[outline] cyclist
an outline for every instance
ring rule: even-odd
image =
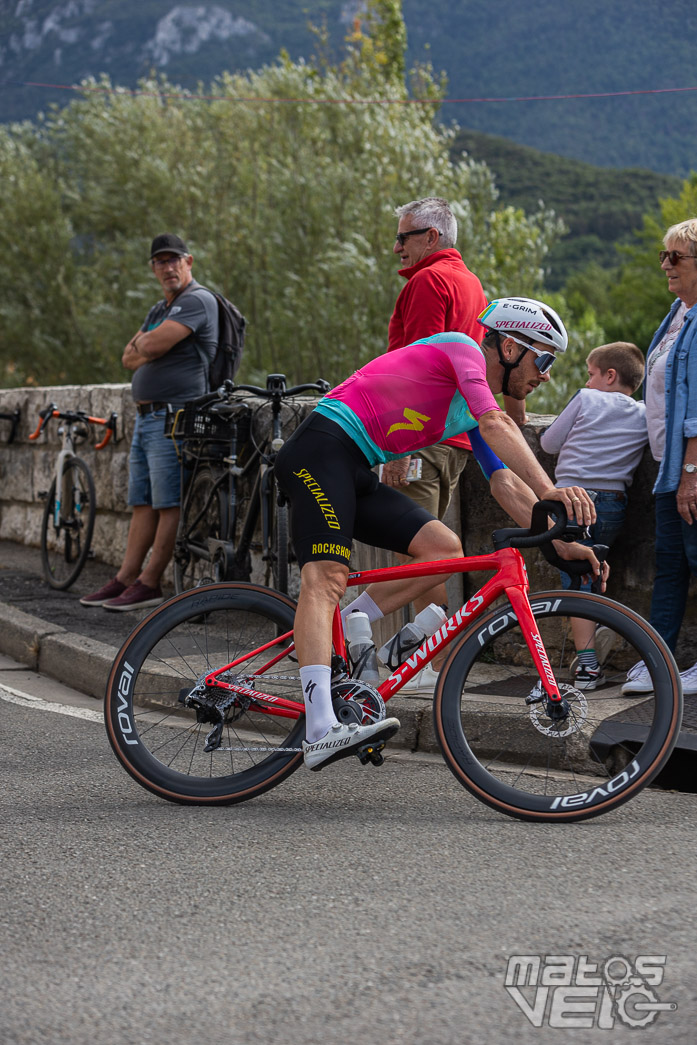
[[[276,462],[277,479],[291,502],[293,543],[301,568],[301,588],[295,620],[295,640],[306,712],[305,764],[313,771],[355,752],[360,745],[387,741],[400,727],[395,717],[366,725],[338,723],[331,702],[331,637],[333,613],[346,588],[352,538],[391,551],[406,554],[415,562],[459,557],[463,551],[457,535],[398,490],[379,483],[372,468],[467,430],[477,459],[488,478],[508,470],[497,498],[519,524],[529,526],[531,505],[538,499],[559,500],[581,526],[595,522],[593,503],[582,487],[556,488],[538,463],[515,422],[501,411],[493,395],[500,392],[520,400],[546,379],[558,353],[566,351],[568,335],[560,318],[550,307],[530,298],[503,298],[492,302],[478,318],[488,329],[481,348],[465,334],[449,332],[432,335],[400,350],[373,359],[325,396],[283,447]],[[381,584],[377,592],[367,588],[350,607],[366,611],[371,622],[407,603],[434,584],[432,576]],[[589,547],[556,543],[560,557],[586,559],[595,575],[600,565]]]

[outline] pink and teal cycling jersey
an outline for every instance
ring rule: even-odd
[[[472,448],[486,476],[504,466],[485,444],[478,431],[478,419],[486,412],[500,409],[487,383],[485,359],[479,346],[467,335],[456,332],[443,332],[420,340],[397,351],[387,353],[372,360],[320,400],[316,410],[339,425],[361,449],[371,466],[399,458],[466,431],[474,436]]]

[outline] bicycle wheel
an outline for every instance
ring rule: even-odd
[[[208,541],[209,537],[221,541],[225,533],[226,507],[222,484],[216,487],[216,480],[210,468],[202,467],[193,476],[186,493],[180,518],[173,560],[173,571],[176,594],[204,585],[210,584],[224,579],[224,560],[212,553]]]
[[[89,553],[93,533],[96,511],[96,503],[94,483],[91,473],[83,460],[77,457],[71,457],[64,464],[57,525],[55,521],[56,496],[56,479],[52,482],[44,508],[41,531],[41,550],[44,575],[49,585],[56,589],[67,589],[74,583],[82,570]]]
[[[114,661],[106,687],[105,720],[110,743],[125,769],[146,789],[173,802],[231,804],[255,797],[282,781],[301,764],[305,723],[304,708],[297,663],[284,656],[271,666],[269,662],[289,645],[289,639],[252,657],[224,676],[228,680],[244,678],[250,694],[231,699],[218,715],[220,689],[207,698],[202,684],[198,711],[183,703],[208,671],[226,665],[268,643],[275,643],[293,627],[295,604],[288,598],[252,584],[218,584],[177,595],[147,617],[130,636]],[[269,694],[286,698],[296,703],[298,718],[286,718],[256,711],[252,684]],[[222,737],[216,750],[205,751],[206,738],[222,715]]]
[[[555,591],[530,594],[530,600],[549,659],[566,704],[563,718],[551,718],[541,683],[511,605],[492,608],[467,633],[444,665],[435,692],[434,715],[436,733],[448,766],[459,781],[481,801],[510,816],[532,820],[579,820],[599,815],[627,801],[653,779],[667,761],[681,726],[682,692],[675,662],[662,640],[641,617],[629,609],[598,595]],[[604,684],[592,690],[576,688],[571,663],[575,656],[568,617],[580,617],[612,630],[616,637],[603,665]],[[654,693],[627,696],[620,693],[629,667],[643,659],[653,680]]]

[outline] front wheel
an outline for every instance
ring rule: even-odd
[[[129,637],[114,661],[105,690],[105,722],[110,743],[123,766],[140,785],[161,797],[175,802],[232,804],[257,796],[281,782],[301,764],[305,722],[303,701],[297,662],[288,656],[296,605],[291,599],[255,585],[227,583],[201,587],[174,597],[147,617]],[[222,678],[245,686],[248,692],[228,700],[224,691],[207,689],[204,680],[209,671],[231,665]],[[293,702],[294,717],[282,717],[260,711],[254,689]],[[205,750],[212,728],[219,726],[219,742],[213,750]]]
[[[52,482],[44,508],[40,540],[44,576],[51,587],[61,590],[69,588],[76,580],[83,568],[89,553],[93,533],[96,511],[95,487],[91,473],[83,460],[77,457],[71,457],[66,460],[63,467],[61,489],[57,492],[56,479]]]
[[[680,730],[682,693],[676,665],[666,645],[645,620],[626,607],[594,594],[554,592],[532,593],[529,598],[549,660],[565,702],[560,710],[548,703],[516,616],[510,605],[496,607],[483,616],[455,648],[441,672],[434,699],[435,730],[447,764],[458,780],[481,801],[514,818],[544,821],[574,821],[597,816],[625,802],[647,785],[667,762]],[[584,688],[575,678],[576,656],[568,618],[582,618],[596,625],[596,650],[602,650],[602,676],[594,688]],[[652,679],[653,692],[625,695],[621,692],[628,668],[643,659]]]

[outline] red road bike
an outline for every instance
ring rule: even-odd
[[[481,801],[512,817],[545,821],[580,820],[602,814],[630,799],[652,780],[668,760],[681,726],[682,694],[677,667],[667,647],[650,625],[632,610],[597,594],[554,590],[530,594],[521,547],[543,546],[566,529],[566,517],[557,501],[537,504],[531,528],[496,531],[491,554],[355,572],[349,576],[349,587],[412,577],[488,571],[494,573],[474,595],[375,689],[350,676],[339,608],[333,622],[333,696],[336,715],[344,721],[375,721],[385,716],[385,705],[421,668],[447,647],[452,649],[439,674],[433,705],[435,733],[445,761],[459,782]],[[138,783],[162,798],[183,803],[224,804],[248,800],[276,786],[301,766],[305,719],[293,639],[294,601],[283,594],[251,584],[220,583],[180,594],[151,613],[131,634],[115,659],[106,687],[105,718],[109,740],[120,762]],[[605,685],[586,692],[574,687],[574,651],[568,619],[573,616],[593,621],[603,634]],[[643,659],[653,682],[653,693],[626,697],[620,691],[628,668]],[[362,761],[382,762],[381,754],[366,748],[358,753]],[[548,530],[548,514],[556,514],[557,522]]]

